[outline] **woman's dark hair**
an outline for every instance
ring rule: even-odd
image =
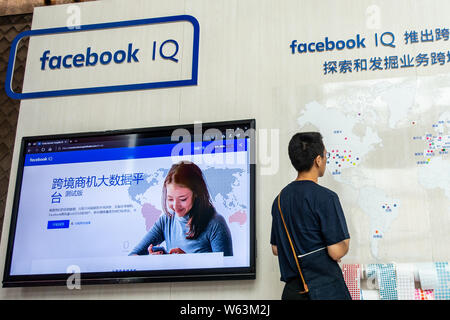
[[[193,163],[185,161],[181,161],[171,167],[164,181],[162,195],[162,207],[165,214],[171,216],[171,213],[168,211],[166,202],[167,196],[167,184],[173,183],[190,189],[193,193],[193,205],[189,213],[190,217],[188,222],[189,230],[186,235],[186,239],[196,239],[205,229],[216,211],[211,201],[207,186],[201,170],[198,166]]]
[[[322,135],[318,132],[304,132],[295,134],[291,139],[289,143],[288,151],[291,162],[295,169],[299,172],[309,171],[312,167],[317,156],[323,156],[325,148],[322,139]]]

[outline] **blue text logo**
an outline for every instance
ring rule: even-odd
[[[79,53],[74,55],[70,54],[63,56],[58,55],[52,56],[50,50],[44,51],[40,59],[41,63],[41,70],[45,70],[47,65],[50,70],[66,68],[90,66],[94,66],[98,64],[107,65],[113,61],[117,64],[123,63],[125,60],[128,63],[139,62],[137,55],[139,49],[133,49],[133,44],[129,42],[127,50],[118,50],[114,52],[106,51],[99,53],[93,52],[91,46],[87,48],[85,53]]]
[[[354,39],[332,41],[326,36],[323,42],[297,43],[297,40],[292,40],[290,46],[292,54],[299,53],[333,51],[334,49],[341,50],[345,49],[364,48],[366,47],[364,42],[365,38],[360,36],[358,33]]]

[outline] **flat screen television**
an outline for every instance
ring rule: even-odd
[[[232,121],[98,132],[26,137],[22,138],[3,282],[3,287],[66,285],[70,279],[77,279],[83,284],[240,279],[255,279],[255,120]]]

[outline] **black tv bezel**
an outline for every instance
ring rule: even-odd
[[[161,282],[199,281],[218,280],[256,280],[256,222],[255,177],[256,173],[255,156],[255,135],[250,141],[250,208],[249,212],[250,230],[250,267],[235,267],[219,268],[140,271],[108,272],[80,273],[80,285]],[[89,137],[91,136],[102,137],[131,134],[158,134],[170,133],[177,129],[185,129],[194,134],[194,127],[200,123],[140,128],[58,134],[22,137],[18,163],[11,218],[2,284],[4,288],[13,287],[56,286],[66,285],[70,274],[18,275],[10,275],[18,212],[25,160],[25,147],[29,141],[44,140],[52,140]],[[248,125],[249,129],[256,130],[256,119],[241,120],[201,123],[203,136],[204,131],[211,128],[221,129],[241,127]]]

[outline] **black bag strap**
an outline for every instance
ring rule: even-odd
[[[308,287],[304,279],[300,266],[297,255],[296,254],[294,246],[287,228],[283,215],[281,208],[280,201],[281,191],[278,197],[278,206],[279,210],[282,220],[288,239],[293,253],[298,270],[305,290],[298,293],[302,294],[306,293],[310,292],[309,291]]]

